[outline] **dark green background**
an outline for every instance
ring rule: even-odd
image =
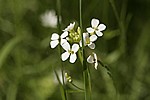
[[[99,59],[109,66],[112,74],[113,80],[109,77],[106,70],[100,66],[95,71],[94,66],[90,65],[92,88],[92,96],[93,100],[150,100],[150,72],[149,74],[150,68],[150,47],[149,43],[150,37],[150,0],[114,0],[114,3],[119,16],[120,17],[118,21],[117,20],[110,2],[108,2],[113,0],[83,0],[82,8],[83,22],[83,30],[90,26],[90,22],[92,18],[97,18],[108,27],[104,32],[104,36],[98,39],[96,43],[96,50],[93,51],[97,53]],[[46,28],[42,26],[40,19],[40,15],[44,13],[47,10],[56,9],[56,0],[0,0],[0,100],[61,100],[61,96],[58,83],[54,76],[53,67],[55,67],[59,72],[60,68],[59,53],[57,49],[51,49],[49,45],[51,34],[54,32],[58,32],[57,28]],[[76,21],[78,24],[79,20],[79,4],[78,0],[61,0],[62,28],[63,30],[71,22]],[[72,77],[74,81],[79,87],[83,87],[82,67],[78,59],[75,64],[71,64],[67,61],[64,63],[65,69]],[[68,93],[69,100],[83,100],[83,93]],[[68,84],[68,89],[74,89],[76,88],[70,87]],[[88,48],[87,53],[91,52]]]

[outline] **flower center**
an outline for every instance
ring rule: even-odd
[[[67,51],[71,54],[74,54],[74,51],[70,50]]]
[[[94,35],[96,30],[97,31],[98,31],[98,27],[93,27],[94,31],[95,32],[90,33],[90,35]]]
[[[75,43],[74,42],[76,43],[77,41],[77,43],[81,40],[80,35],[80,33],[79,32],[75,32],[75,30],[73,33],[73,31],[69,33],[69,37],[71,41],[71,42]]]
[[[95,33],[96,32],[92,32],[91,34],[90,32],[90,35],[94,35]]]
[[[90,38],[85,38],[85,40],[86,44],[90,44]]]
[[[94,27],[92,28],[96,31],[98,31],[98,27]]]

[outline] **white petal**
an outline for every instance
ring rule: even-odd
[[[99,31],[96,31],[96,33],[99,37],[103,35],[103,33]]]
[[[95,35],[91,35],[90,37],[90,41],[92,41],[93,42],[97,40],[97,36]]]
[[[87,62],[90,63],[94,63],[94,59],[92,55],[91,55],[87,58]]]
[[[93,52],[94,59],[96,60],[97,63],[97,57],[96,53]]]
[[[57,40],[53,40],[55,41],[51,41],[50,44],[51,48],[54,48],[58,45],[59,41]]]
[[[97,62],[97,57],[96,53],[93,52],[93,55],[96,62]]]
[[[83,33],[84,46],[88,45],[86,43],[88,39],[89,41],[89,33]]]
[[[57,33],[53,33],[51,39],[52,40],[58,40],[59,39],[59,35]]]
[[[77,57],[77,55],[75,54],[71,54],[70,58],[70,62],[73,63],[76,61]]]
[[[68,28],[70,29],[68,30],[72,30],[74,28],[75,24],[75,22],[72,23],[71,22]]]
[[[67,28],[64,28],[66,29],[62,31],[69,31],[73,29],[75,25],[75,22],[71,23],[70,23],[69,27],[68,25]]]
[[[68,37],[66,37],[66,40],[69,41],[71,39]]]
[[[97,71],[98,62],[96,62],[95,61],[94,66]]]
[[[89,33],[83,33],[83,38],[88,37],[89,37]]]
[[[95,44],[94,43],[90,43],[89,45],[88,43],[89,48],[91,49],[95,49]]]
[[[93,33],[94,31],[94,29],[90,27],[85,29],[87,30],[88,33]]]
[[[62,39],[68,36],[68,32],[66,31],[62,33],[61,36]]]
[[[94,28],[98,26],[99,22],[99,20],[94,18],[93,18],[91,22],[92,27],[94,27]]]
[[[61,46],[62,45],[68,41],[65,39],[61,39],[60,44],[61,42]]]
[[[70,54],[69,52],[65,52],[61,55],[62,61],[63,61],[67,60]]]
[[[79,42],[80,47],[82,47],[82,41]]]
[[[72,48],[72,52],[73,51],[76,53],[78,51],[79,47],[79,45],[77,44],[73,44]]]
[[[66,42],[62,44],[63,49],[67,51],[70,50],[70,44],[67,42]]]
[[[106,26],[104,24],[100,24],[98,27],[99,31],[102,31],[106,29]]]

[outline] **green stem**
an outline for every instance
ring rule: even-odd
[[[12,82],[8,88],[7,96],[6,100],[16,100],[16,98],[18,87],[17,88],[18,84],[19,83],[14,82],[13,84]]]
[[[60,58],[61,65],[61,69],[62,79],[62,83],[63,84],[59,83],[61,88],[62,99],[65,100],[67,100],[67,92],[65,88],[64,77],[64,72],[63,74],[64,70],[63,64]],[[61,11],[61,1],[59,0],[57,0],[57,4],[56,2],[57,6],[57,21],[58,19],[57,23],[58,29],[58,33],[61,34],[61,25],[60,21]],[[61,58],[61,51],[62,53],[61,45],[59,45],[59,54]]]
[[[64,95],[66,91],[64,91],[64,87],[60,80],[59,76],[55,69],[53,67],[54,72],[59,83],[61,93],[62,99],[63,100],[67,100],[66,97],[66,95]]]
[[[84,45],[83,37],[82,32],[83,34],[82,30],[83,26],[82,28],[82,0],[79,0],[79,13],[80,19],[79,17],[80,23],[81,32],[82,42],[82,57],[81,61],[83,68],[83,72],[84,84],[85,96],[85,100],[91,100],[91,88],[90,75],[88,67],[87,68],[86,63],[85,56]]]
[[[71,82],[70,84],[81,91],[83,91],[85,90],[79,87],[73,83]]]
[[[84,83],[85,93],[85,100],[91,100],[91,84],[90,75],[88,67],[85,71],[84,69],[83,75],[84,79]]]
[[[109,0],[113,10],[118,24],[120,29],[121,35],[120,34],[119,47],[120,45],[119,49],[121,54],[124,54],[126,51],[126,29],[125,25],[126,17],[126,12],[127,0],[124,1],[122,7],[120,17],[118,12],[116,8],[116,6],[114,0]]]
[[[114,12],[117,22],[120,23],[120,20],[118,12],[115,5],[114,0],[109,0],[110,3]]]

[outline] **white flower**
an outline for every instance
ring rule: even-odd
[[[94,49],[95,49],[95,44],[93,42],[97,39],[97,35],[96,38],[94,35],[90,37],[89,38],[89,34],[87,33],[83,33],[84,46],[88,45],[89,48]],[[80,41],[80,46],[82,46],[82,41]]]
[[[79,47],[79,45],[77,44],[73,44],[71,49],[70,47],[70,44],[67,42],[66,42],[62,45],[63,49],[67,52],[65,52],[61,55],[62,61],[64,61],[68,59],[70,55],[70,62],[73,63],[76,61],[77,57],[76,52],[78,51]]]
[[[66,26],[68,27],[63,30],[64,31],[69,31],[73,30],[74,26],[75,26],[75,22],[72,23],[71,22],[69,26]]]
[[[60,39],[60,43],[61,45],[65,43],[66,42],[68,41],[65,39],[68,35],[68,32],[63,32],[60,37],[57,33],[53,33],[51,39],[52,41],[50,43],[51,48],[55,48],[59,43],[59,39]]]
[[[87,58],[87,62],[90,63],[94,63],[94,66],[97,71],[98,62],[96,53],[93,52],[92,55],[91,55]]]
[[[91,21],[91,25],[92,27],[90,27],[86,29],[87,30],[87,32],[91,34],[92,37],[94,35],[94,37],[100,36],[99,37],[103,35],[103,33],[101,32],[102,31],[106,29],[106,26],[104,24],[98,24],[100,23],[99,20],[94,18]],[[95,34],[96,33],[96,35]],[[98,35],[96,36],[96,35]]]
[[[51,10],[47,11],[43,14],[40,16],[42,24],[44,27],[49,27],[56,28],[57,26],[57,19],[56,12],[54,10]]]

